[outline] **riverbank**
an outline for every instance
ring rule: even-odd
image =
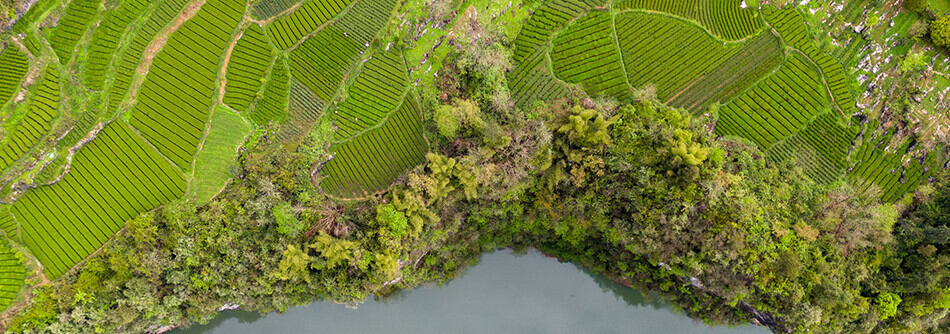
[[[768,333],[767,328],[750,325],[734,327],[722,326],[713,327],[686,316],[681,311],[662,299],[613,282],[600,275],[593,274],[575,264],[562,262],[531,249],[521,254],[508,249],[482,254],[478,264],[466,270],[464,274],[442,286],[426,285],[384,297],[373,297],[354,308],[324,301],[292,308],[282,313],[259,314],[245,311],[224,311],[209,323],[169,332],[174,334],[255,333],[294,333],[303,328],[321,328],[327,332],[348,333],[370,333],[374,332],[403,333],[469,332],[476,333],[559,333],[594,332],[657,333],[661,332],[727,334],[755,334]]]

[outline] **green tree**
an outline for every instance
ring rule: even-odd
[[[459,122],[453,111],[454,107],[447,105],[442,105],[437,108],[436,109],[434,117],[439,133],[446,138],[453,139],[456,137],[459,126]]]
[[[875,304],[877,305],[878,311],[882,320],[885,320],[892,317],[897,314],[898,306],[902,301],[901,297],[896,294],[889,292],[885,292],[878,295],[878,296],[875,300]]]
[[[933,42],[937,45],[942,47],[946,47],[950,46],[950,16],[945,16],[932,22],[930,27],[931,31],[931,38]]]
[[[328,268],[332,268],[343,265],[353,264],[358,258],[357,253],[359,249],[359,243],[357,242],[339,239],[322,232],[313,240],[314,241],[308,246],[321,254],[325,259]]]
[[[272,208],[272,213],[277,224],[277,231],[282,234],[292,237],[294,237],[300,233],[306,225],[298,219],[295,211],[289,202],[283,201]]]
[[[928,0],[904,0],[904,4],[907,9],[914,12],[923,12],[927,10]]]
[[[309,268],[311,261],[311,257],[302,250],[301,250],[294,245],[288,245],[286,249],[282,253],[282,258],[279,264],[278,269],[275,273],[275,277],[281,280],[300,281],[310,282],[310,275]]]
[[[377,207],[377,212],[376,219],[379,224],[381,229],[394,238],[398,239],[403,237],[407,234],[407,230],[409,226],[406,215],[402,212],[396,209],[393,204],[385,204]]]

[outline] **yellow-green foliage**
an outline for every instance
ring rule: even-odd
[[[440,134],[450,139],[454,138],[459,130],[463,130],[472,134],[479,134],[485,129],[487,125],[486,121],[482,118],[481,111],[477,103],[467,99],[458,100],[452,105],[442,105],[436,108],[434,117]]]
[[[452,111],[452,106],[444,105],[436,109],[434,118],[440,134],[445,137],[452,139],[456,136],[459,126],[459,122]]]
[[[359,242],[350,241],[336,238],[325,233],[321,232],[308,247],[315,250],[321,254],[325,260],[325,264],[327,268],[333,268],[342,265],[354,265],[358,259],[357,255],[360,249]]]
[[[310,283],[309,266],[310,268],[311,257],[302,250],[293,245],[288,245],[286,249],[282,254],[282,258],[279,264],[278,270],[275,274],[276,278],[281,280],[302,281]]]
[[[950,47],[950,16],[946,16],[932,22],[931,27],[931,38],[934,43],[939,46],[946,47]]]
[[[702,164],[706,159],[710,152],[710,148],[704,147],[699,143],[692,141],[692,133],[683,129],[677,129],[673,132],[676,134],[675,140],[671,145],[671,151],[679,160],[674,162],[681,162],[691,166],[696,166]]]
[[[428,162],[427,168],[431,171],[431,175],[410,175],[410,182],[421,186],[426,192],[430,196],[429,201],[432,203],[444,199],[451,191],[459,188],[463,189],[466,198],[471,199],[477,196],[477,189],[478,185],[474,172],[473,174],[474,166],[459,161],[454,158],[450,158],[436,153],[429,153],[425,155]]]
[[[557,136],[554,140],[553,154],[565,157],[561,159],[554,159],[558,161],[550,168],[545,168],[548,180],[548,187],[552,187],[569,177],[571,182],[576,186],[580,186],[584,184],[589,174],[602,175],[604,162],[600,155],[611,142],[609,128],[619,117],[606,118],[601,111],[574,106],[567,117],[555,124]],[[556,158],[552,156],[548,158]]]

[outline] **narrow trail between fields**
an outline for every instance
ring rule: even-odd
[[[144,51],[142,59],[136,71],[137,74],[130,87],[129,92],[128,102],[130,106],[135,102],[138,90],[140,89],[155,57],[165,45],[169,37],[180,28],[182,24],[193,17],[200,9],[204,4],[206,0],[198,0],[186,6],[170,26],[167,27],[156,36]]]
[[[807,55],[803,52],[797,49],[792,48],[810,63],[815,66],[821,76],[821,80],[827,94],[831,101],[833,106],[839,113],[844,119],[848,117],[841,108],[839,104],[831,90],[830,85],[829,85],[825,74],[822,68],[813,60]]]
[[[20,83],[17,94],[14,96],[13,101],[15,103],[25,100],[29,87],[42,75],[44,68],[39,66],[34,66],[29,66],[26,74]],[[39,56],[32,54],[25,46],[20,39],[15,37],[11,39],[13,44],[17,46],[20,51],[27,55],[30,64],[35,64],[40,63]]]
[[[248,15],[246,16],[249,22],[255,23],[263,26],[268,24],[278,19],[283,16],[292,12],[302,6],[303,1],[298,1],[298,2],[284,10],[266,19],[262,20],[254,19]]]
[[[243,31],[231,41],[226,51],[225,50],[225,55],[219,71],[219,79],[218,96],[216,104],[224,104],[223,100],[226,90],[227,80],[226,76],[230,60],[232,56],[235,47],[237,43],[243,35]],[[210,117],[213,117],[214,110],[212,109]]]
[[[682,94],[690,90],[690,88],[707,76],[704,74],[699,76],[689,83],[675,94],[667,99],[663,104],[669,104],[678,97]],[[722,82],[717,87],[717,89],[720,88],[726,84],[726,82]]]
[[[106,123],[99,122],[76,144],[73,147],[69,148],[63,170],[54,180],[45,184],[46,185],[51,185],[60,182],[64,176],[70,172],[73,160],[73,156],[86,144],[93,140],[104,127]]]

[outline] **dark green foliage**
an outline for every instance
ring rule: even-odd
[[[940,309],[950,308],[950,296],[946,287],[950,284],[950,226],[950,182],[944,180],[933,189],[922,195],[915,204],[915,209],[899,223],[895,231],[898,247],[896,255],[901,257],[889,262],[891,266],[886,273],[886,279],[892,283],[901,300],[894,325],[902,321],[920,321],[924,319],[915,319],[922,315],[940,313]]]
[[[928,0],[904,0],[904,6],[909,10],[915,12],[923,12],[927,10],[928,4]]]

